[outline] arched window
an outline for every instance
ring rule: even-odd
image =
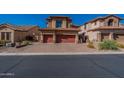
[[[113,19],[110,19],[108,22],[108,26],[113,26]]]

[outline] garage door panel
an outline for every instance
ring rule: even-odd
[[[56,40],[57,43],[74,43],[75,41],[75,35],[57,35]]]
[[[44,35],[43,38],[43,42],[46,43],[53,43],[53,35]]]

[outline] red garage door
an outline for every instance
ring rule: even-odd
[[[53,43],[53,35],[44,35],[43,38],[43,42],[46,43]]]
[[[56,42],[59,43],[75,43],[75,35],[57,35],[56,38]]]

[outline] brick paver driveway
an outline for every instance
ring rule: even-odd
[[[52,52],[57,53],[62,52],[66,53],[64,52],[92,52],[97,50],[95,49],[87,48],[86,44],[44,44],[37,42],[39,43],[33,43],[33,45],[31,45],[21,48],[18,49],[14,48],[7,48],[1,51],[1,52],[14,53],[18,52],[25,53],[43,53],[41,52],[45,53]]]

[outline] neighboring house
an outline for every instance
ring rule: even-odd
[[[37,40],[38,40],[37,36],[39,35],[39,30],[38,32],[39,28],[38,26],[16,26],[9,24],[1,24],[0,27],[0,40],[8,41],[12,43],[18,42],[19,41],[26,40],[26,37],[32,37]]]
[[[85,24],[80,27],[82,31],[82,33],[85,32],[85,36],[87,36],[90,41],[93,41],[100,42],[104,40],[115,40],[119,42],[124,42],[124,25],[119,23],[121,22],[119,21],[123,20],[123,19],[117,16],[113,15],[109,15],[104,17],[99,17],[94,19],[90,21],[85,23]]]
[[[49,16],[51,17],[47,18],[47,28],[42,28],[40,29],[41,33],[41,42],[44,43],[78,43],[78,32],[80,31],[79,26],[77,26],[72,24],[72,19],[68,18],[70,17],[62,16]]]

